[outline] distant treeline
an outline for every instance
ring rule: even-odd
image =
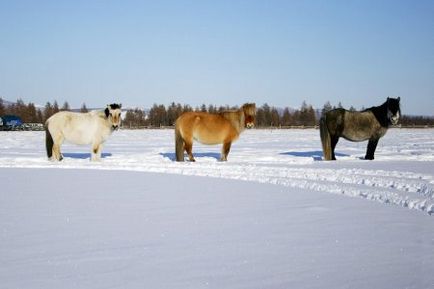
[[[20,117],[24,123],[44,123],[49,117],[55,113],[63,110],[67,111],[71,110],[71,109],[67,101],[60,108],[56,100],[53,103],[47,102],[44,108],[38,108],[32,103],[25,104],[23,100],[19,99],[14,103],[7,105],[5,104],[4,100],[0,97],[0,116],[7,115],[15,115]],[[86,112],[88,111],[85,104],[83,104],[80,110],[82,112]]]
[[[132,128],[141,127],[164,127],[173,126],[177,118],[183,113],[189,111],[197,111],[213,113],[218,113],[226,110],[237,109],[239,107],[219,106],[219,107],[212,105],[207,106],[204,104],[199,107],[192,108],[191,106],[172,103],[167,106],[160,104],[154,104],[147,114],[142,110],[137,108],[127,111],[123,122],[123,126]],[[276,108],[265,104],[257,108],[256,125],[260,127],[298,126],[315,126],[316,122],[315,110],[304,102],[300,110],[290,110],[288,107],[280,111]]]
[[[256,126],[260,128],[266,128],[275,127],[279,128],[300,127],[313,127],[318,125],[321,114],[332,109],[338,108],[342,108],[341,102],[336,106],[332,106],[329,102],[325,103],[321,110],[316,110],[304,101],[299,109],[294,109],[286,107],[282,109],[271,106],[266,103],[259,107],[257,107]],[[191,106],[173,102],[167,106],[160,104],[154,104],[147,114],[141,108],[131,109],[127,111],[123,122],[123,126],[129,128],[156,127],[168,127],[173,126],[176,118],[184,112],[191,111],[199,111],[213,113],[218,113],[225,110],[236,109],[239,107],[219,106],[219,107],[212,105],[207,106],[203,104],[199,107],[192,108]],[[434,126],[434,117],[414,116],[404,115],[400,122],[402,126]],[[354,111],[356,110],[353,106],[348,109]]]
[[[123,127],[128,128],[161,127],[169,127],[173,125],[178,116],[187,111],[199,111],[213,113],[218,113],[225,110],[236,109],[239,107],[204,105],[194,108],[190,106],[172,102],[170,105],[166,106],[162,104],[154,104],[148,112],[138,108],[130,109],[125,112],[123,123]],[[278,108],[271,106],[266,103],[261,106],[257,107],[257,111],[256,126],[261,128],[278,127],[312,127],[318,125],[319,118],[322,112],[338,107],[343,107],[340,103],[336,106],[332,106],[328,101],[321,110],[316,110],[304,101],[299,109],[294,109],[287,107],[283,108]],[[52,103],[48,101],[43,108],[38,108],[32,103],[25,104],[23,100],[19,99],[14,103],[6,105],[2,98],[0,98],[0,116],[5,115],[17,115],[26,123],[44,123],[50,116],[59,111],[67,111],[71,110],[70,106],[67,101],[60,107],[56,100]],[[400,122],[401,126],[434,126],[434,117],[403,115]],[[84,112],[88,111],[86,104],[83,103],[79,111]],[[352,106],[349,110],[356,110]]]

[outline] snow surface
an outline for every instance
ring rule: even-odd
[[[318,130],[252,130],[244,132],[233,145],[227,162],[219,162],[220,147],[195,144],[193,150],[197,162],[174,163],[174,130],[122,130],[114,133],[103,150],[103,160],[98,163],[89,162],[90,147],[67,144],[63,146],[64,162],[49,162],[45,157],[44,132],[0,132],[0,288],[434,288],[434,133],[433,129],[392,129],[380,140],[374,161],[362,161],[367,143],[353,143],[342,140],[337,144],[337,162],[323,162]]]

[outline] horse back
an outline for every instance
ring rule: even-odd
[[[387,129],[381,126],[372,111],[366,110],[361,112],[355,111],[348,111],[344,109],[336,109],[326,113],[327,126],[331,134],[339,137],[343,137],[348,140],[353,141],[363,141],[374,138],[377,139],[381,137],[385,134]]]
[[[177,119],[176,124],[184,139],[194,139],[204,144],[218,144],[229,141],[232,141],[238,138],[239,133],[229,120],[220,114],[213,114],[202,112],[186,112]]]
[[[104,141],[107,136],[110,132],[109,128],[103,125],[102,126],[104,119],[99,116],[98,112],[80,113],[65,111],[61,111],[51,116],[47,121],[47,126],[53,136],[61,135],[62,137],[71,142],[78,144],[89,144],[93,142],[98,138],[99,140]]]

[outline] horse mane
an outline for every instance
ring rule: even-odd
[[[388,114],[388,101],[387,99],[384,103],[379,106],[374,106],[366,109],[361,112],[367,112],[369,111],[373,113],[375,117],[382,127],[389,127]]]
[[[112,104],[107,105],[107,106],[104,111],[106,119],[107,117],[108,119],[110,109],[113,110],[117,109],[121,109],[122,106],[123,105],[114,103]]]
[[[216,114],[230,121],[231,123],[238,132],[240,132],[244,130],[244,125],[243,127],[244,119],[244,115],[242,109],[231,109],[233,110],[228,110],[220,112],[219,112]]]
[[[118,104],[114,103],[107,106],[110,107],[112,109],[121,109],[122,108],[122,104]]]
[[[245,124],[246,120],[250,122],[249,118],[250,118],[256,114],[256,105],[253,103],[246,103],[237,109],[233,109],[220,112],[217,114],[225,118],[231,122],[238,132],[242,132],[245,128]]]
[[[383,127],[389,127],[390,123],[388,118],[388,114],[389,106],[391,101],[395,101],[395,99],[391,98],[388,97],[387,99],[382,105],[370,107],[362,111],[368,111],[372,112],[377,120],[381,125]],[[400,98],[398,96],[397,102],[398,100],[398,109],[399,113],[401,112],[401,108],[399,106],[399,102]]]

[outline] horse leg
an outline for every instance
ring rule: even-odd
[[[229,153],[231,145],[231,144],[230,140],[229,142],[224,142],[222,149],[221,155],[221,159],[219,160],[223,161],[227,161],[227,157]]]
[[[54,159],[55,160],[59,161],[63,160],[63,156],[61,153],[60,147],[64,140],[62,136],[56,136],[54,140],[52,150],[52,155]]]
[[[334,135],[332,135],[331,138],[331,148],[332,160],[336,160],[335,153],[335,149],[337,142],[338,144],[339,137]]]
[[[175,149],[176,161],[181,162],[179,161],[184,161],[184,152],[185,148],[184,144],[184,140],[181,134],[181,132],[178,126],[176,124],[175,129]]]
[[[53,146],[53,155],[52,153],[54,160],[60,161],[63,160],[63,155],[61,153],[60,148],[60,144],[56,144],[56,142]]]
[[[91,157],[91,161],[100,161],[101,159],[101,154],[102,144],[98,143],[97,144],[93,144],[92,149]]]
[[[189,157],[189,160],[193,162],[195,162],[195,160],[192,153],[192,147],[193,145],[192,141],[190,141],[184,140],[184,148],[186,151]]]
[[[365,157],[366,160],[374,160],[374,155],[379,139],[370,139],[367,146],[367,151]]]
[[[323,159],[326,160],[331,160],[332,158],[331,145],[331,135],[327,126],[326,119],[324,115],[320,120],[320,136],[323,152]]]

